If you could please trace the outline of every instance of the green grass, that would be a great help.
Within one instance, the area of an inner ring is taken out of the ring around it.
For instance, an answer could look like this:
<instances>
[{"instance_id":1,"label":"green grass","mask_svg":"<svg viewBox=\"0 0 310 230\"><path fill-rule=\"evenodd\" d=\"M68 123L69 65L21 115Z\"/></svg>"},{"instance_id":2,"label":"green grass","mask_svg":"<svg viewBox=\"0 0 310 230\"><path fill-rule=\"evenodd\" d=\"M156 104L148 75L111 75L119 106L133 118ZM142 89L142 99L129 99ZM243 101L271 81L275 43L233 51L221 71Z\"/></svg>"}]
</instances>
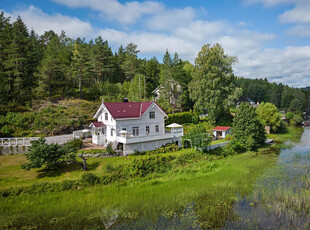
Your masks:
<instances>
[{"instance_id":1,"label":"green grass","mask_svg":"<svg viewBox=\"0 0 310 230\"><path fill-rule=\"evenodd\" d=\"M218 227L222 226L225 220L233 214L232 203L237 200L239 196L244 196L250 192L257 176L274 163L274 157L266 155L256 155L251 152L213 161L206 160L183 166L176 167L161 175L150 175L146 178L141 178L112 184L104 186L100 185L86 188L80 191L72 191L3 198L0 199L0 213L6 213L5 219L11 220L12 226L22 227L30 223L40 228L71 229L77 226L81 229L102 225L98 216L90 220L89 217L107 208L120 210L120 221L124 219L128 221L128 212L135 217L146 217L151 220L155 220L164 212L178 213L180 209L187 203L194 202L196 213L199 217L200 225ZM122 158L104 158L102 162L114 160L117 165ZM50 224L53 218L62 218L59 223ZM93 171L99 174L103 171L97 168ZM77 177L81 173L72 173L72 177Z\"/></svg>"},{"instance_id":2,"label":"green grass","mask_svg":"<svg viewBox=\"0 0 310 230\"><path fill-rule=\"evenodd\" d=\"M39 169L32 169L29 171L22 170L20 166L28 161L24 155L0 155L0 188L16 187L20 186L29 185L35 183L52 182L56 182L66 180L73 180L80 179L84 172L80 166L74 165L65 166L56 171L49 171L43 167ZM129 161L124 157L109 157L101 158L91 157L87 158L88 172L91 172L98 176L104 175L107 165L111 165L116 166L127 162L136 159L142 158L144 156L128 156ZM183 150L176 152L170 154L177 156L183 153L186 153L192 151L189 149L183 149ZM93 153L93 150L88 151L82 150L78 152ZM164 154L156 154L159 155L166 155Z\"/></svg>"},{"instance_id":3,"label":"green grass","mask_svg":"<svg viewBox=\"0 0 310 230\"><path fill-rule=\"evenodd\" d=\"M276 134L271 134L267 135L267 138L270 139L275 139L273 140L277 143L282 143L287 141L291 141L295 142L299 141L301 136L303 132L303 128L290 126L285 129L281 130Z\"/></svg>"},{"instance_id":4,"label":"green grass","mask_svg":"<svg viewBox=\"0 0 310 230\"><path fill-rule=\"evenodd\" d=\"M78 190L29 195L12 196L0 199L0 213L6 213L0 216L0 229L12 228L65 229L104 229L103 219L108 218L110 212L118 212L118 217L115 226L121 226L127 228L153 229L160 218L165 218L172 223L173 219L187 219L182 227L172 224L172 228L183 228L197 224L205 228L222 228L227 220L233 221L236 217L232 207L235 202L251 193L258 177L267 169L271 168L277 160L277 155L270 152L266 147L257 152L249 152L224 158L206 156L186 163L179 163L164 171L152 173L140 178L133 178L104 185L91 186ZM54 182L69 179L80 179L84 172L76 168L64 168L56 173L47 173L43 169L26 171L20 169L20 165L26 162L25 156L0 156L0 188L25 185L41 182ZM104 175L107 166L115 166L131 162L135 159L145 158L148 156L129 156L129 160L123 157L101 158L88 158L89 171L100 177ZM300 130L289 128L286 133L282 133L278 135L273 135L274 139L283 141L300 134ZM190 153L189 148L177 152L158 155L173 155L177 156ZM193 212L188 216L183 210L192 206ZM135 222L134 226L129 224Z\"/></svg>"}]
</instances>

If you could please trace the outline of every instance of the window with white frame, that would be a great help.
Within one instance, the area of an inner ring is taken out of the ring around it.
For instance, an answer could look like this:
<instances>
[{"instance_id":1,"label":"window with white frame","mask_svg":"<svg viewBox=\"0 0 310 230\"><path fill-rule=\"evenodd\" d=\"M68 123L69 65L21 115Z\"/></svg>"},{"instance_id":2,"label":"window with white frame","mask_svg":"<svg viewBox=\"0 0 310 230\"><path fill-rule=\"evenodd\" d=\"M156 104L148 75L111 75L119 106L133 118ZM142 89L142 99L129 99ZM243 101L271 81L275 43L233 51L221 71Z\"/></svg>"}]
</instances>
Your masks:
<instances>
[{"instance_id":1,"label":"window with white frame","mask_svg":"<svg viewBox=\"0 0 310 230\"><path fill-rule=\"evenodd\" d=\"M111 129L111 136L113 136L113 129Z\"/></svg>"},{"instance_id":2,"label":"window with white frame","mask_svg":"<svg viewBox=\"0 0 310 230\"><path fill-rule=\"evenodd\" d=\"M132 127L132 132L133 136L139 136L139 127Z\"/></svg>"},{"instance_id":3,"label":"window with white frame","mask_svg":"<svg viewBox=\"0 0 310 230\"><path fill-rule=\"evenodd\" d=\"M149 118L151 119L155 119L155 111L150 111L149 114Z\"/></svg>"},{"instance_id":4,"label":"window with white frame","mask_svg":"<svg viewBox=\"0 0 310 230\"><path fill-rule=\"evenodd\" d=\"M108 120L108 113L105 113L105 120Z\"/></svg>"},{"instance_id":5,"label":"window with white frame","mask_svg":"<svg viewBox=\"0 0 310 230\"><path fill-rule=\"evenodd\" d=\"M158 133L159 131L159 125L155 125L155 132Z\"/></svg>"},{"instance_id":6,"label":"window with white frame","mask_svg":"<svg viewBox=\"0 0 310 230\"><path fill-rule=\"evenodd\" d=\"M147 136L150 132L150 127L148 126L146 126L146 134Z\"/></svg>"}]
</instances>

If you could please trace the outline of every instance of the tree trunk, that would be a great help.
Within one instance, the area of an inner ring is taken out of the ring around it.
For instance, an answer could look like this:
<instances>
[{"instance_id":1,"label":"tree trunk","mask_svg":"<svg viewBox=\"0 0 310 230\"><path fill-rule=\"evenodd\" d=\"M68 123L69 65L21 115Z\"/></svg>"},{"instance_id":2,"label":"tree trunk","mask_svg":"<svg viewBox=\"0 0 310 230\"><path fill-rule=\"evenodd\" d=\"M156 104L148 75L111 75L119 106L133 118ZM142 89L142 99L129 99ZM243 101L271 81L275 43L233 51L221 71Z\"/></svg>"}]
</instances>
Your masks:
<instances>
[{"instance_id":1,"label":"tree trunk","mask_svg":"<svg viewBox=\"0 0 310 230\"><path fill-rule=\"evenodd\" d=\"M83 166L82 165L83 171L85 171L87 170L87 166L86 161L87 160L83 155L79 155L83 162L82 164Z\"/></svg>"}]
</instances>

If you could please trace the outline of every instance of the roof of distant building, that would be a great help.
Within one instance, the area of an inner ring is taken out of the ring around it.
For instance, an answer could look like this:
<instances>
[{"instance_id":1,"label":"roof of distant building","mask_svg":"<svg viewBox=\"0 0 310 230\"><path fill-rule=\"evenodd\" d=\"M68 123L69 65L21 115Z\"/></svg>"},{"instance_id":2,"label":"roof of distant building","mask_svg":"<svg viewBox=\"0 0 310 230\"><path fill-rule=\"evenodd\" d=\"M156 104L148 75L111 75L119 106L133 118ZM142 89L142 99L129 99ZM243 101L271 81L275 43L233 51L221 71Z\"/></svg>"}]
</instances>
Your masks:
<instances>
[{"instance_id":1,"label":"roof of distant building","mask_svg":"<svg viewBox=\"0 0 310 230\"><path fill-rule=\"evenodd\" d=\"M222 126L218 126L213 129L215 131L226 131L230 129L231 127Z\"/></svg>"}]
</instances>

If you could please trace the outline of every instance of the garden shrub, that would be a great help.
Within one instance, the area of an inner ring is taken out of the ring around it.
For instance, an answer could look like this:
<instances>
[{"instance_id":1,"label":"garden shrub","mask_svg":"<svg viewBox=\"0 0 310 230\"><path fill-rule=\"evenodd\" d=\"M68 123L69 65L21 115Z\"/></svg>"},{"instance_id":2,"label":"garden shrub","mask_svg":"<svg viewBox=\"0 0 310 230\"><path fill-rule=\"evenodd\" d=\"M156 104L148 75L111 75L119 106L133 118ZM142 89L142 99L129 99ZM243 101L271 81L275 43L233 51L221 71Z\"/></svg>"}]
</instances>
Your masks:
<instances>
[{"instance_id":1,"label":"garden shrub","mask_svg":"<svg viewBox=\"0 0 310 230\"><path fill-rule=\"evenodd\" d=\"M106 148L106 153L107 151L108 155L116 155L116 153L113 149L112 147L112 143L109 143Z\"/></svg>"},{"instance_id":2,"label":"garden shrub","mask_svg":"<svg viewBox=\"0 0 310 230\"><path fill-rule=\"evenodd\" d=\"M134 156L141 155L148 155L164 153L175 152L180 150L180 149L173 141L172 143L168 143L165 145L163 145L163 146L151 151L136 151L132 154L130 154Z\"/></svg>"},{"instance_id":3,"label":"garden shrub","mask_svg":"<svg viewBox=\"0 0 310 230\"><path fill-rule=\"evenodd\" d=\"M77 150L82 148L83 144L83 141L80 139L75 139L73 140L68 142L64 144L63 148L66 153L69 153L77 151Z\"/></svg>"},{"instance_id":4,"label":"garden shrub","mask_svg":"<svg viewBox=\"0 0 310 230\"><path fill-rule=\"evenodd\" d=\"M86 174L85 172L82 176L82 179L81 180L82 184L86 184L93 185L98 184L100 182L100 178L93 174L93 173L88 172Z\"/></svg>"},{"instance_id":5,"label":"garden shrub","mask_svg":"<svg viewBox=\"0 0 310 230\"><path fill-rule=\"evenodd\" d=\"M191 153L183 153L179 155L176 159L176 163L179 164L183 164L191 162L194 160L196 160L201 159L202 155L198 152L194 151L189 152Z\"/></svg>"},{"instance_id":6,"label":"garden shrub","mask_svg":"<svg viewBox=\"0 0 310 230\"><path fill-rule=\"evenodd\" d=\"M130 175L134 176L143 177L153 172L159 172L163 171L171 166L169 163L173 157L171 156L150 156L150 157L138 159L135 159L133 162L127 169L129 171Z\"/></svg>"},{"instance_id":7,"label":"garden shrub","mask_svg":"<svg viewBox=\"0 0 310 230\"><path fill-rule=\"evenodd\" d=\"M227 134L229 135L226 135L225 140L230 141L234 138L233 137L231 134Z\"/></svg>"},{"instance_id":8,"label":"garden shrub","mask_svg":"<svg viewBox=\"0 0 310 230\"><path fill-rule=\"evenodd\" d=\"M231 155L238 154L242 153L246 151L246 147L239 142L237 141L232 140L234 141L232 141L227 145L223 148L224 152L226 152L226 155Z\"/></svg>"}]
</instances>

